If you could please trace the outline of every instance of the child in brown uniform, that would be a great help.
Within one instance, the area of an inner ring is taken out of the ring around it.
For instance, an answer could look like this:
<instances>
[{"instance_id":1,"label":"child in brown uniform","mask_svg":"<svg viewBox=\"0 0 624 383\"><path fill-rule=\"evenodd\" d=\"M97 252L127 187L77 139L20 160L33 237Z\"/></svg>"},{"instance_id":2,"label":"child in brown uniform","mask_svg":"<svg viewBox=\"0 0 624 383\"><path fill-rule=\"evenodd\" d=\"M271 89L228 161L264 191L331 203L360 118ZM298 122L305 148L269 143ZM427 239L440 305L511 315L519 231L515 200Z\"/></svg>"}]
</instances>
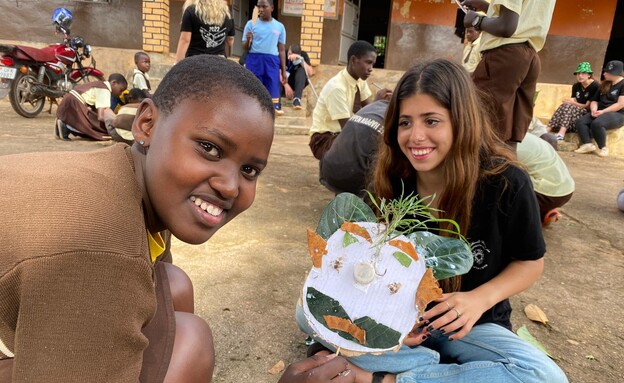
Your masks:
<instances>
[{"instance_id":1,"label":"child in brown uniform","mask_svg":"<svg viewBox=\"0 0 624 383\"><path fill-rule=\"evenodd\" d=\"M268 92L254 76L238 64L216 57L199 56L182 60L164 77L153 98L141 102L133 127L134 146L120 144L92 152L34 153L0 157L0 174L13 182L0 182L0 241L6 246L0 256L0 382L209 382L214 368L214 351L210 329L203 319L193 314L192 284L182 270L163 261L167 231L186 243L197 244L205 242L221 227L250 206L254 200L257 178L265 167L273 137L274 110ZM287 369L283 383L294 382L303 371L314 368L326 371L310 382L327 382L346 368L344 358L319 358L302 361ZM337 383L354 381L340 378Z\"/></svg>"},{"instance_id":2,"label":"child in brown uniform","mask_svg":"<svg viewBox=\"0 0 624 383\"><path fill-rule=\"evenodd\" d=\"M107 113L112 113L111 106L111 96L118 97L127 87L127 82L124 76L118 73L114 73L109 76L108 81L96 81L85 84L78 85L63 98L58 108L55 130L56 137L65 140L69 140L69 134L102 141L110 139L104 121Z\"/></svg>"}]
</instances>

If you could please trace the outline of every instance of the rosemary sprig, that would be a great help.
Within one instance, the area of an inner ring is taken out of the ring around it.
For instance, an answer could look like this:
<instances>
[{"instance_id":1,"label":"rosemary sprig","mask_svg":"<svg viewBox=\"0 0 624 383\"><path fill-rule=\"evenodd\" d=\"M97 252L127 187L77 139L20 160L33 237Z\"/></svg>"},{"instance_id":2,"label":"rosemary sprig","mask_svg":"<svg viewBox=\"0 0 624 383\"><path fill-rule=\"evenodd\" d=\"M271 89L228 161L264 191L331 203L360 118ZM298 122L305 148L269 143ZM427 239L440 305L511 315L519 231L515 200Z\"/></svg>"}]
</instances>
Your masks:
<instances>
[{"instance_id":1,"label":"rosemary sprig","mask_svg":"<svg viewBox=\"0 0 624 383\"><path fill-rule=\"evenodd\" d=\"M406 196L402 192L400 197L392 200L387 200L383 198L378 202L371 193L367 191L369 197L372 203L379 213L378 222L385 225L385 230L384 234L376 245L380 252L380 245L390 240L399 236L413 231L416 229L426 229L428 223L449 223L454 229L439 228L438 231L453 234L458 236L465 241L457 222L451 219L444 219L436 218L433 213L443 211L430 206L437 195L426 196L422 198L412 193ZM424 219L415 218L419 217Z\"/></svg>"}]
</instances>

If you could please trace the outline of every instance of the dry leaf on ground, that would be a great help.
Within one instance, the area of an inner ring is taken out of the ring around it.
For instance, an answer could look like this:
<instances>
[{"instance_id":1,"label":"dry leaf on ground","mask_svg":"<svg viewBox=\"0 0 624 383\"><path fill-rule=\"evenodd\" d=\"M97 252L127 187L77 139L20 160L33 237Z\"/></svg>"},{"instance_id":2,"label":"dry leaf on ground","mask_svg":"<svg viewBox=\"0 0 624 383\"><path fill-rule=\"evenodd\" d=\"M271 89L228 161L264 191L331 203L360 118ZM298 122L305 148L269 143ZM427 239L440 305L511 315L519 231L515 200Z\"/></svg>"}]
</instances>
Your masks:
<instances>
[{"instance_id":1,"label":"dry leaf on ground","mask_svg":"<svg viewBox=\"0 0 624 383\"><path fill-rule=\"evenodd\" d=\"M548 319L545 313L537 306L533 304L528 304L525 308L524 310L526 315L530 320L541 323L548 326Z\"/></svg>"},{"instance_id":2,"label":"dry leaf on ground","mask_svg":"<svg viewBox=\"0 0 624 383\"><path fill-rule=\"evenodd\" d=\"M275 375L281 373L285 368L285 362L282 360L281 360L273 366L269 371L270 374Z\"/></svg>"}]
</instances>

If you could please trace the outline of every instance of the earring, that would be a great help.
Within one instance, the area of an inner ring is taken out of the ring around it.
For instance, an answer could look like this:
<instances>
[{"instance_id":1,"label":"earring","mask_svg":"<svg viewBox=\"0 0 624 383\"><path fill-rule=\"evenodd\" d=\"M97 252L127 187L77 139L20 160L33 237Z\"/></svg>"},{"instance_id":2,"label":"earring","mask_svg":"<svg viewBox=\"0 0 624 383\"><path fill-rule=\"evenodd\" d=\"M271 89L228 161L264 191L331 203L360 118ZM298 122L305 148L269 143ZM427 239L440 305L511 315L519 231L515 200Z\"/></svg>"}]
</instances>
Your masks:
<instances>
[{"instance_id":1,"label":"earring","mask_svg":"<svg viewBox=\"0 0 624 383\"><path fill-rule=\"evenodd\" d=\"M138 142L140 143L139 144L142 146L144 146L145 142L146 141L142 140Z\"/></svg>"}]
</instances>

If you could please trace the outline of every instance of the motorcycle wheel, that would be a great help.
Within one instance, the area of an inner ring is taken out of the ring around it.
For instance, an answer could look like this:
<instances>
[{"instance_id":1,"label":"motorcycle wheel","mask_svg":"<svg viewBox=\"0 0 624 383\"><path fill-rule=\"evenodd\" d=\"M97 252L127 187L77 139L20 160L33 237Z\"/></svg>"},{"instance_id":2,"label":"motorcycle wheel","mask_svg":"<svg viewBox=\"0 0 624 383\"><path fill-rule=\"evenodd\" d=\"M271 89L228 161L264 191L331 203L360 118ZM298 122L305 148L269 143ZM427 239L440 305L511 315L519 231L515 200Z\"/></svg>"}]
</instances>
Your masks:
<instances>
[{"instance_id":1,"label":"motorcycle wheel","mask_svg":"<svg viewBox=\"0 0 624 383\"><path fill-rule=\"evenodd\" d=\"M44 107L45 103L45 96L34 96L31 92L31 84L37 80L33 72L28 71L26 74L19 72L14 80L13 80L9 94L10 103L15 112L24 117L29 118L33 118L40 114Z\"/></svg>"}]
</instances>

